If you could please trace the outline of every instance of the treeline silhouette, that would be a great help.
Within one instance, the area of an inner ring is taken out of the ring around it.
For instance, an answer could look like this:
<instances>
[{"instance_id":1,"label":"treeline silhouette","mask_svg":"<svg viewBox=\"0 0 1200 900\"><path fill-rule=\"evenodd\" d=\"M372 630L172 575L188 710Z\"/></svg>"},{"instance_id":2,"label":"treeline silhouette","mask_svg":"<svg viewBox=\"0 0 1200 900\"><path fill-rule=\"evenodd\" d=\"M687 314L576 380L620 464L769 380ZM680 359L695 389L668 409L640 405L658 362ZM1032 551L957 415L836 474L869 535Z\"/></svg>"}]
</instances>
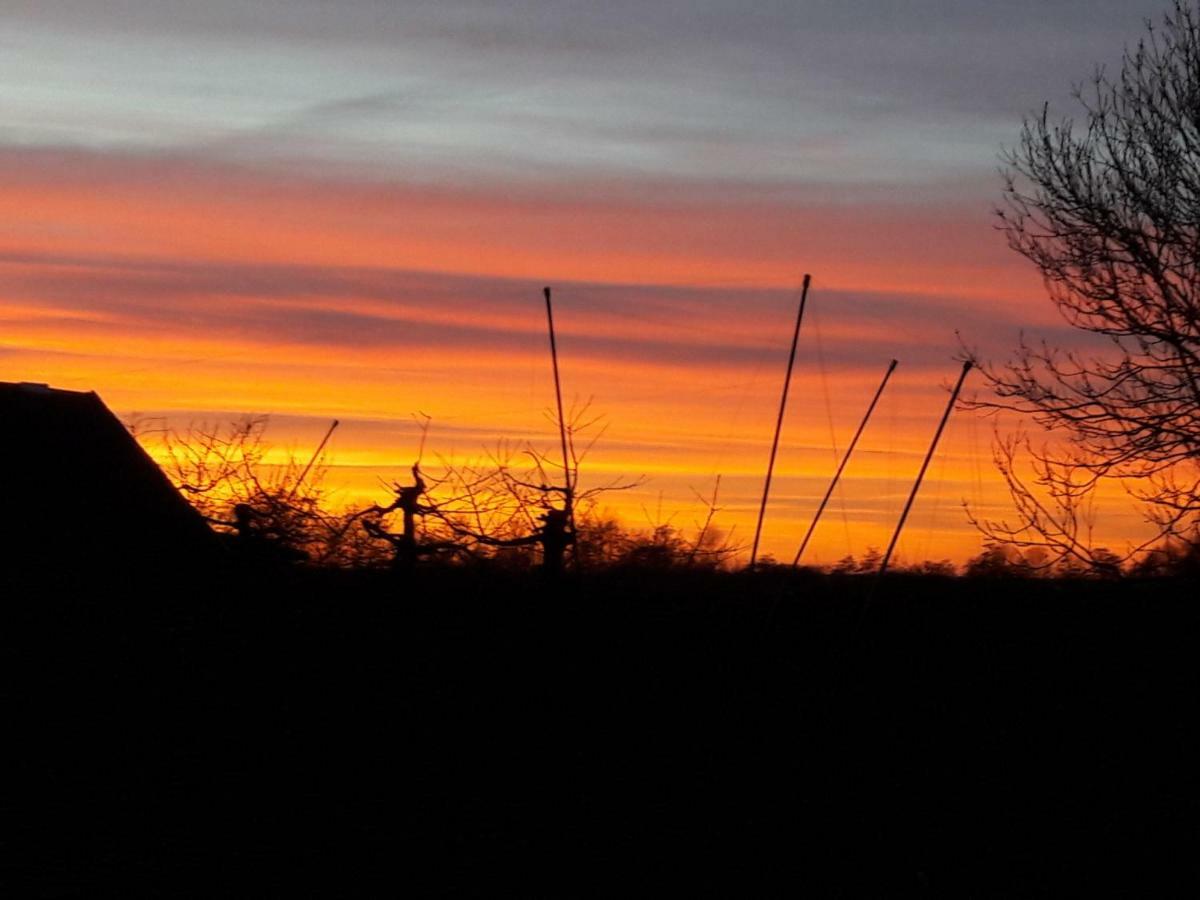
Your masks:
<instances>
[{"instance_id":1,"label":"treeline silhouette","mask_svg":"<svg viewBox=\"0 0 1200 900\"><path fill-rule=\"evenodd\" d=\"M328 468L323 461L288 457L285 462L268 463L272 448L265 439L266 417L247 417L224 426L196 426L181 432L142 422L134 423L134 434L161 448L168 476L206 520L218 530L235 557L245 562L296 562L315 566L409 571L418 564L482 565L497 568L562 571L567 563L577 570L626 566L717 569L732 564L741 547L717 526L719 478L710 497L698 497L704 513L687 528L660 517L642 528L626 526L602 508L604 495L641 484L641 479L616 479L589 486L580 485L580 470L599 433L581 441L598 422L585 405L572 410L565 431L568 462L565 468L531 445L500 444L475 459L457 460L438 456L431 467L414 462L405 481L392 482L390 502L336 510L323 484Z\"/></svg>"},{"instance_id":2,"label":"treeline silhouette","mask_svg":"<svg viewBox=\"0 0 1200 900\"><path fill-rule=\"evenodd\" d=\"M225 426L192 426L182 432L138 422L132 427L136 436L160 440L169 477L242 561L348 568L389 568L404 572L419 564L485 565L492 568L561 570L567 561L586 570L616 567L723 570L739 565L745 545L720 525L719 476L710 495L695 494L701 512L684 526L673 517L647 516L646 526L632 526L605 512L600 501L606 494L640 484L642 479L614 480L580 491L581 468L595 437L580 451L578 441L599 421L584 407L572 410L567 430L570 465L568 474L532 445L500 445L475 460L436 459L432 470L415 463L407 481L392 483L390 503L337 510L324 483L329 468L321 457L306 461L290 454L284 462L267 463L273 449L266 439L267 416L244 417ZM893 571L938 576L1109 578L1200 574L1200 534L1191 540L1169 537L1132 560L1097 546L1084 555L1056 552L1031 542L987 540L978 554L958 566L946 559L893 563ZM876 573L884 557L879 548L870 548L860 557L849 555L827 566L807 567L840 575ZM760 568L782 565L766 554L755 562Z\"/></svg>"}]
</instances>

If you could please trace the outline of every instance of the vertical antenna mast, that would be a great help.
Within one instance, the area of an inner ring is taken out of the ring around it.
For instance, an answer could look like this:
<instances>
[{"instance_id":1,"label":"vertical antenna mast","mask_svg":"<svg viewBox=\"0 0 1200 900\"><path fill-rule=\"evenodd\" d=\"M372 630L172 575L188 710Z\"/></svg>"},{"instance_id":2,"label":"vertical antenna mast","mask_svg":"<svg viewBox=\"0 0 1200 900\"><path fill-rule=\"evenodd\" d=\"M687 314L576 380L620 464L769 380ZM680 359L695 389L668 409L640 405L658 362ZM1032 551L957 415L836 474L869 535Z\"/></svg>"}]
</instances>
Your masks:
<instances>
[{"instance_id":1,"label":"vertical antenna mast","mask_svg":"<svg viewBox=\"0 0 1200 900\"><path fill-rule=\"evenodd\" d=\"M898 360L892 359L884 376L866 412L843 457L825 494L801 543L793 562L793 567L798 566L801 558L831 496L834 491L855 447L869 420L891 376L898 364Z\"/></svg>"},{"instance_id":2,"label":"vertical antenna mast","mask_svg":"<svg viewBox=\"0 0 1200 900\"><path fill-rule=\"evenodd\" d=\"M769 461L750 559L750 567L754 566L756 562L762 528L784 416L798 342L811 276L804 274L800 303L785 377L778 416Z\"/></svg>"},{"instance_id":3,"label":"vertical antenna mast","mask_svg":"<svg viewBox=\"0 0 1200 900\"><path fill-rule=\"evenodd\" d=\"M879 570L880 577L885 574L889 566L891 558L906 520L920 488L922 481L967 375L972 366L972 362L968 360L964 364L947 406L919 472L916 480L898 523Z\"/></svg>"},{"instance_id":4,"label":"vertical antenna mast","mask_svg":"<svg viewBox=\"0 0 1200 900\"><path fill-rule=\"evenodd\" d=\"M551 290L548 286L543 288L547 316L552 363L563 461L565 489L565 509L569 516L572 535L574 532L573 494L566 425L564 415L552 306Z\"/></svg>"}]
</instances>

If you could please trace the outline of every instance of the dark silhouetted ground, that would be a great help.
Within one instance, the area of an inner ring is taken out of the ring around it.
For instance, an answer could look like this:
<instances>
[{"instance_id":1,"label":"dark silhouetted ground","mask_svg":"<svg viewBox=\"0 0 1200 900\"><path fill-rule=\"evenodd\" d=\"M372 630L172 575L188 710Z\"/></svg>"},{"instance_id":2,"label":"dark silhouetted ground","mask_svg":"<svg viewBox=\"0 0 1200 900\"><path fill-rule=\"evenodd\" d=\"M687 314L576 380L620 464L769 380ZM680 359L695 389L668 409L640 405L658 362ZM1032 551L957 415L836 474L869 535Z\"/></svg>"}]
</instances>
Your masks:
<instances>
[{"instance_id":1,"label":"dark silhouetted ground","mask_svg":"<svg viewBox=\"0 0 1200 900\"><path fill-rule=\"evenodd\" d=\"M370 574L216 572L185 575L136 573L117 586L8 587L3 645L11 786L6 872L10 896L232 896L1095 896L1185 896L1197 885L1196 692L1197 601L1183 582L1067 583L893 578L882 586L863 628L855 627L870 578L615 573L549 587L534 576L428 572L405 583Z\"/></svg>"}]
</instances>

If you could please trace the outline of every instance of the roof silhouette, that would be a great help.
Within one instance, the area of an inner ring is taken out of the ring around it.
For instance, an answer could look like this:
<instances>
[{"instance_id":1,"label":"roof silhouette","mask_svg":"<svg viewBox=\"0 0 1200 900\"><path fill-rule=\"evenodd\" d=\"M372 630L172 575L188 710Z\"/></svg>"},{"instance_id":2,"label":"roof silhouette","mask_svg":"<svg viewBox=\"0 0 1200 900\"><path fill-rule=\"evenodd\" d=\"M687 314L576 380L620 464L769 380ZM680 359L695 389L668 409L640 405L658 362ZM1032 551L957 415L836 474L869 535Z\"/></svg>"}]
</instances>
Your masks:
<instances>
[{"instance_id":1,"label":"roof silhouette","mask_svg":"<svg viewBox=\"0 0 1200 900\"><path fill-rule=\"evenodd\" d=\"M5 558L4 575L44 573L48 577L160 570L182 564L211 560L221 551L213 532L95 392L60 391L41 384L0 382L0 497L0 552Z\"/></svg>"}]
</instances>

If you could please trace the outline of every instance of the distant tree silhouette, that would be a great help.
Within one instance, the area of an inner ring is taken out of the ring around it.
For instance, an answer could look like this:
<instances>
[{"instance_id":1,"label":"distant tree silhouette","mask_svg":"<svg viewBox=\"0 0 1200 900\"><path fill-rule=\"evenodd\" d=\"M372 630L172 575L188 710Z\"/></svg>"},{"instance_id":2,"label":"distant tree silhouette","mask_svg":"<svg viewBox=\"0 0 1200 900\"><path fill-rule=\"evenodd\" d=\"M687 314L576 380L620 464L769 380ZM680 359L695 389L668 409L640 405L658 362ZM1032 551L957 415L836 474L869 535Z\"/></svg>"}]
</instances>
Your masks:
<instances>
[{"instance_id":1,"label":"distant tree silhouette","mask_svg":"<svg viewBox=\"0 0 1200 900\"><path fill-rule=\"evenodd\" d=\"M587 516L581 532L580 550L591 557L604 560L610 565L634 568L667 569L689 568L716 569L727 567L744 548L734 540L732 532L727 534L716 525L716 518L721 510L719 503L720 479L720 475L715 479L711 494L706 496L693 489L693 493L704 512L703 516L693 521L691 530L676 524L674 515L663 517L660 511L653 515L646 511L649 528L633 529L621 526L611 520L592 527Z\"/></svg>"},{"instance_id":2,"label":"distant tree silhouette","mask_svg":"<svg viewBox=\"0 0 1200 900\"><path fill-rule=\"evenodd\" d=\"M858 563L856 558L852 554L848 554L837 562L829 569L832 574L842 575L855 574L857 571Z\"/></svg>"},{"instance_id":3,"label":"distant tree silhouette","mask_svg":"<svg viewBox=\"0 0 1200 900\"><path fill-rule=\"evenodd\" d=\"M840 575L869 574L877 572L882 562L883 555L881 550L876 547L868 547L866 554L860 560L851 554L841 559L831 567L830 573Z\"/></svg>"},{"instance_id":4,"label":"distant tree silhouette","mask_svg":"<svg viewBox=\"0 0 1200 900\"><path fill-rule=\"evenodd\" d=\"M131 423L131 430L161 460L170 479L214 527L226 535L232 548L248 560L307 563L320 566L389 568L402 575L421 562L484 562L522 570L537 565L556 575L574 562L583 567L719 568L732 560L740 548L716 526L719 478L710 498L698 495L705 511L690 534L669 520L646 529L631 528L600 512L599 501L610 493L638 486L643 479L614 479L588 484L584 461L605 431L600 418L584 403L571 407L567 424L569 473L565 476L557 454L528 445L501 443L478 458L464 461L440 456L426 469L422 461L430 419L421 417L421 443L407 483L394 482L391 502L346 510L332 510L323 483L328 469L322 457L309 466L302 460L275 452L266 439L267 417L250 415L224 425L199 424L176 430L150 419Z\"/></svg>"},{"instance_id":5,"label":"distant tree silhouette","mask_svg":"<svg viewBox=\"0 0 1200 900\"><path fill-rule=\"evenodd\" d=\"M995 395L968 405L1024 413L1046 432L1048 444L1036 446L1024 435L998 440L996 460L1015 502L1015 521L973 520L989 539L1022 547L1043 546L1053 554L1052 564L1089 566L1110 574L1166 537L1193 542L1200 517L1200 12L1180 0L1158 29L1147 23L1148 34L1124 55L1120 74L1112 79L1101 69L1073 94L1082 108L1083 123L1051 119L1048 108L1026 121L1017 146L1006 153L1005 202L997 214L1011 247L1038 266L1054 304L1070 325L1103 339L1105 350L1091 354L1023 341L1013 360L996 367L975 359ZM1098 484L1117 481L1143 506L1156 534L1120 558L1093 546L1085 510ZM1025 457L1032 461L1032 478L1017 474Z\"/></svg>"},{"instance_id":6,"label":"distant tree silhouette","mask_svg":"<svg viewBox=\"0 0 1200 900\"><path fill-rule=\"evenodd\" d=\"M729 565L744 548L711 523L698 525L692 533L669 522L646 529L630 529L611 519L598 519L586 514L579 523L579 549L592 567L602 566L653 569L722 569Z\"/></svg>"},{"instance_id":7,"label":"distant tree silhouette","mask_svg":"<svg viewBox=\"0 0 1200 900\"><path fill-rule=\"evenodd\" d=\"M943 578L952 577L958 575L958 569L950 560L945 559L941 560L927 560L904 567L900 570L909 574Z\"/></svg>"},{"instance_id":8,"label":"distant tree silhouette","mask_svg":"<svg viewBox=\"0 0 1200 900\"><path fill-rule=\"evenodd\" d=\"M968 560L963 567L963 574L968 577L985 578L1008 577L1032 577L1049 569L1040 564L1045 561L1045 555L1038 562L1031 562L1021 550L1011 544L990 541L985 543L980 553Z\"/></svg>"},{"instance_id":9,"label":"distant tree silhouette","mask_svg":"<svg viewBox=\"0 0 1200 900\"><path fill-rule=\"evenodd\" d=\"M1171 536L1150 550L1130 568L1129 573L1136 577L1200 576L1200 534L1195 534L1187 541Z\"/></svg>"},{"instance_id":10,"label":"distant tree silhouette","mask_svg":"<svg viewBox=\"0 0 1200 900\"><path fill-rule=\"evenodd\" d=\"M412 485L394 484L395 500L386 507L374 506L352 514L352 518L361 518L362 527L371 538L384 541L391 545L393 553L392 568L399 573L410 572L419 560L446 553L454 557L464 549L451 533L440 538L433 537L425 526L426 518L437 514L438 509L426 491L427 486L418 461L411 466ZM397 510L401 513L401 532L390 532L384 525L385 518Z\"/></svg>"},{"instance_id":11,"label":"distant tree silhouette","mask_svg":"<svg viewBox=\"0 0 1200 900\"><path fill-rule=\"evenodd\" d=\"M524 567L538 555L545 570L556 574L563 569L578 543L573 527L593 514L596 499L605 493L634 486L641 481L616 479L580 490L580 471L585 458L605 431L598 416L592 414L588 402L571 408L566 425L569 471L554 456L528 443L518 448L503 441L480 458L463 461L439 456L428 470L413 467L413 486L396 486L396 501L388 507L376 507L360 512L367 533L393 544L398 565L410 565L418 557L440 552L456 557L497 562ZM397 510L404 514L403 530L395 534L384 530L383 519ZM557 430L557 417L548 413Z\"/></svg>"},{"instance_id":12,"label":"distant tree silhouette","mask_svg":"<svg viewBox=\"0 0 1200 900\"><path fill-rule=\"evenodd\" d=\"M281 562L309 561L316 564L347 565L378 559L378 551L357 536L352 514L341 515L328 512L323 482L327 468L319 458L312 466L290 454L273 463L270 459L273 449L265 437L269 419L264 416L246 416L224 425L202 423L175 430L158 421L137 420L129 426L134 435L160 457L165 473L199 512L218 530L228 535L233 548L248 559Z\"/></svg>"},{"instance_id":13,"label":"distant tree silhouette","mask_svg":"<svg viewBox=\"0 0 1200 900\"><path fill-rule=\"evenodd\" d=\"M1077 579L1118 578L1126 572L1121 557L1102 547L1093 548L1087 561L1072 555L1061 556L1056 555L1039 546L1029 546L1008 542L987 541L979 554L968 560L963 568L963 574L968 577L1066 578Z\"/></svg>"},{"instance_id":14,"label":"distant tree silhouette","mask_svg":"<svg viewBox=\"0 0 1200 900\"><path fill-rule=\"evenodd\" d=\"M583 569L619 567L658 568L694 567L717 568L731 560L740 549L717 526L719 478L710 497L697 496L705 511L690 533L670 521L653 523L649 529L631 528L601 511L599 502L609 494L641 485L641 478L589 482L586 476L586 459L605 432L601 417L591 411L590 403L580 403L568 410L566 428L568 469L565 474L558 453L541 449L532 444L514 445L503 441L477 459L462 460L440 457L427 469L413 470L413 488L397 486L397 501L388 507L374 507L360 512L364 528L377 538L391 541L397 554L421 557L437 554L518 568L540 565L548 574L558 574L573 564ZM383 530L388 516L407 507L403 532ZM548 413L548 418L558 429L556 414Z\"/></svg>"}]
</instances>

